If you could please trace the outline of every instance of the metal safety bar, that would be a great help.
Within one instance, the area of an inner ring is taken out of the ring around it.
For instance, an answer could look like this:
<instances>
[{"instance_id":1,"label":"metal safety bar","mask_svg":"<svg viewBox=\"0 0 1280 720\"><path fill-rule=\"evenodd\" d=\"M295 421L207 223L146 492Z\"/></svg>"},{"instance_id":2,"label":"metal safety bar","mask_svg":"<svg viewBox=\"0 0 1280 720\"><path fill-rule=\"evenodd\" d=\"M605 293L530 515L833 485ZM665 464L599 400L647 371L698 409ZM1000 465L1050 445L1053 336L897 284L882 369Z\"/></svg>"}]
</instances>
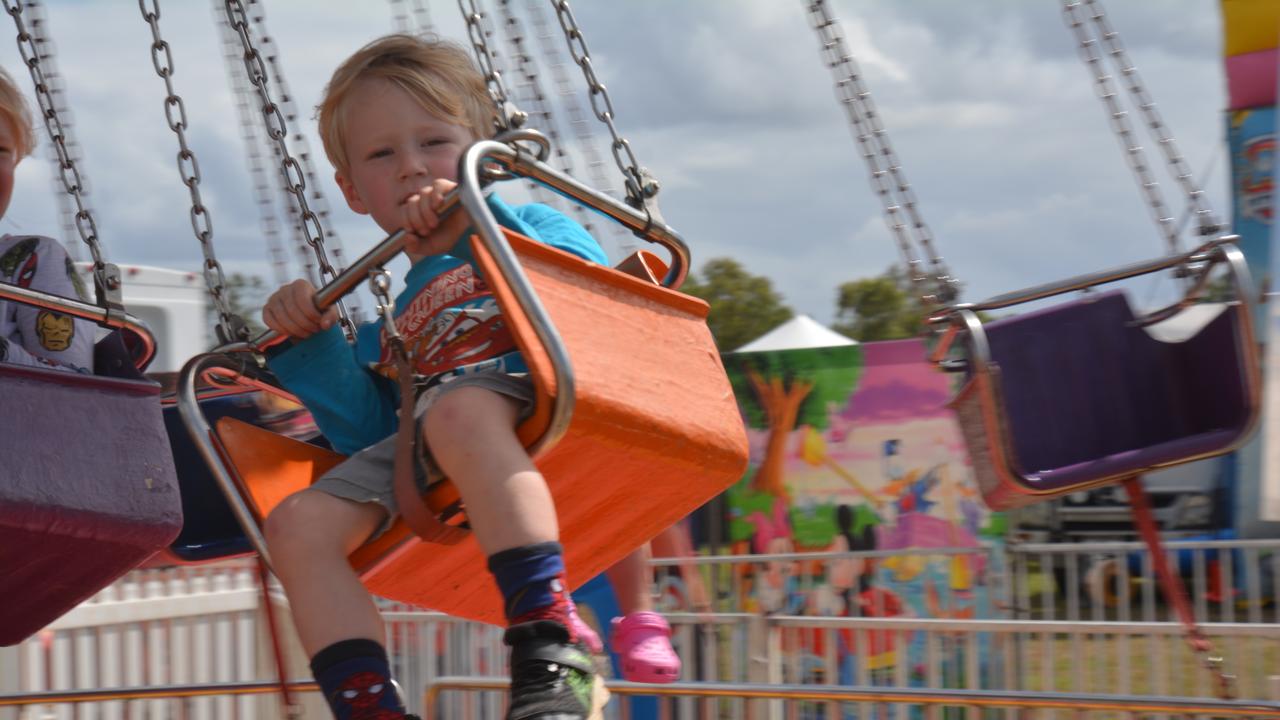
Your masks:
<instances>
[{"instance_id":1,"label":"metal safety bar","mask_svg":"<svg viewBox=\"0 0 1280 720\"><path fill-rule=\"evenodd\" d=\"M672 683L662 685L617 681L605 684L612 695L631 696L892 703L940 706L1041 709L1158 713L1228 717L1280 717L1280 703L1169 697L1039 692L910 688L889 688L869 686L826 686L783 684L711 683ZM210 683L114 689L64 690L0 694L0 707L129 700L147 700L226 696L264 695L279 692L281 684L273 681ZM452 691L491 692L508 690L508 679L442 675L425 690L424 708L433 708L443 693ZM292 692L315 692L320 689L315 681L295 680L285 684Z\"/></svg>"},{"instance_id":2,"label":"metal safety bar","mask_svg":"<svg viewBox=\"0 0 1280 720\"><path fill-rule=\"evenodd\" d=\"M673 683L661 685L618 681L605 684L611 694L623 696L638 696L855 702L890 703L1004 709L1010 708L1157 713L1227 717L1280 717L1280 703L1141 696L1011 691L990 691L859 686L824 686L785 684L707 683ZM439 678L427 688L424 699L424 708L432 709L442 693L448 691L502 691L508 689L510 683L504 678L445 676Z\"/></svg>"},{"instance_id":3,"label":"metal safety bar","mask_svg":"<svg viewBox=\"0 0 1280 720\"><path fill-rule=\"evenodd\" d=\"M153 334L142 320L126 312L107 309L98 305L50 294L40 291L0 282L0 299L14 301L26 305L62 313L93 322L98 325L128 333L136 342L126 344L132 349L134 367L140 370L145 369L156 353L157 346Z\"/></svg>"},{"instance_id":4,"label":"metal safety bar","mask_svg":"<svg viewBox=\"0 0 1280 720\"><path fill-rule=\"evenodd\" d=\"M1237 265L1244 265L1243 255L1234 245L1240 238L1234 234L1212 240L1189 252L1138 262L998 295L979 302L954 305L929 318L932 323L946 322L955 311L965 310L976 312L996 310L1054 296L1181 266L1192 266L1205 274L1214 263L1225 261L1230 265L1241 297L1251 297L1247 273L1242 275L1237 270Z\"/></svg>"},{"instance_id":5,"label":"metal safety bar","mask_svg":"<svg viewBox=\"0 0 1280 720\"><path fill-rule=\"evenodd\" d=\"M1152 259L998 295L979 302L954 304L930 316L926 322L938 326L945 326L929 356L929 360L945 370L984 373L992 358L984 324L978 314L1094 287L1176 267L1193 268L1195 273L1185 293L1176 302L1142 316L1133 322L1144 327L1166 320L1199 301L1206 288L1209 272L1221 262L1227 266L1236 303L1251 303L1253 288L1245 256L1235 244L1239 236L1230 235L1212 240L1189 252ZM963 338L966 351L963 358L948 357L956 338Z\"/></svg>"},{"instance_id":6,"label":"metal safety bar","mask_svg":"<svg viewBox=\"0 0 1280 720\"><path fill-rule=\"evenodd\" d=\"M250 682L207 683L111 689L60 690L4 694L0 694L0 707L18 707L32 705L93 702L123 700L147 700L220 696L240 696L279 693L283 685L277 681L255 681ZM314 680L294 680L285 684L288 690L295 692L316 692L321 689Z\"/></svg>"}]
</instances>

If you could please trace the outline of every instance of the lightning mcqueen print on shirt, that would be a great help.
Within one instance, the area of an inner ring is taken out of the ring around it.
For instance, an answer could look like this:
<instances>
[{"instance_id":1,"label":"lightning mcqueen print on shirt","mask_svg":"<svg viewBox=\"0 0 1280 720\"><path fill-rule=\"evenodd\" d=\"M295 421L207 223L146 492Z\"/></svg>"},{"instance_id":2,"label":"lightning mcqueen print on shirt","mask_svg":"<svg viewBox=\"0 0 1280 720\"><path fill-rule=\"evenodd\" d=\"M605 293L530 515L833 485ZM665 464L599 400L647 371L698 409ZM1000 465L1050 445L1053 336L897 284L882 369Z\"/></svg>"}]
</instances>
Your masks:
<instances>
[{"instance_id":1,"label":"lightning mcqueen print on shirt","mask_svg":"<svg viewBox=\"0 0 1280 720\"><path fill-rule=\"evenodd\" d=\"M515 351L516 346L496 303L483 279L475 275L472 266L466 264L442 274L430 282L409 302L404 311L396 320L397 329L405 339L416 375L431 377L447 372L462 373L474 366ZM376 370L385 376L394 377L394 363L384 332L380 338L381 351Z\"/></svg>"}]
</instances>

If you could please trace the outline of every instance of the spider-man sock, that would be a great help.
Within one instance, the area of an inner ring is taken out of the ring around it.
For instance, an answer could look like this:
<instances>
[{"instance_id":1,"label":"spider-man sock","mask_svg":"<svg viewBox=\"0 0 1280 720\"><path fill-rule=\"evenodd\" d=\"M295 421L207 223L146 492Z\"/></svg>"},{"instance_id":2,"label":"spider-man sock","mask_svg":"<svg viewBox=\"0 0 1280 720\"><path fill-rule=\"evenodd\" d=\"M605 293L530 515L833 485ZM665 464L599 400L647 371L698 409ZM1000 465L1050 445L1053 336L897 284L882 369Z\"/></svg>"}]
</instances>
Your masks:
<instances>
[{"instance_id":1,"label":"spider-man sock","mask_svg":"<svg viewBox=\"0 0 1280 720\"><path fill-rule=\"evenodd\" d=\"M537 620L551 620L565 627L572 643L578 640L570 615L574 607L566 588L562 546L557 541L523 546L498 552L488 558L488 565L504 598L504 609L509 626Z\"/></svg>"},{"instance_id":2,"label":"spider-man sock","mask_svg":"<svg viewBox=\"0 0 1280 720\"><path fill-rule=\"evenodd\" d=\"M355 717L374 717L392 719L405 717L405 710L397 691L391 682L388 657L381 644L367 639L347 639L333 644L319 651L311 660L311 669L336 719L345 720Z\"/></svg>"}]
</instances>

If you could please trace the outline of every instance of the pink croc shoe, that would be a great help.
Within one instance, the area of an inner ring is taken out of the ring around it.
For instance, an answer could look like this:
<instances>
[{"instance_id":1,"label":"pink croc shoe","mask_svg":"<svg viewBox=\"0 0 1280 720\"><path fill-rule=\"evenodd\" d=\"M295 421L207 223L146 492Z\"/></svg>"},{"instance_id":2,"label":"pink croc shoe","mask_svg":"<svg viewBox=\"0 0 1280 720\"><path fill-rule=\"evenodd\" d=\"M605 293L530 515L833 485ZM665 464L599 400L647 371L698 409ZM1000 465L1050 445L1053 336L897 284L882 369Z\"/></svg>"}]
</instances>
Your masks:
<instances>
[{"instance_id":1,"label":"pink croc shoe","mask_svg":"<svg viewBox=\"0 0 1280 720\"><path fill-rule=\"evenodd\" d=\"M670 642L671 628L662 616L653 612L637 612L612 620L612 647L621 659L623 678L628 681L647 683L671 683L678 679L682 664Z\"/></svg>"},{"instance_id":2,"label":"pink croc shoe","mask_svg":"<svg viewBox=\"0 0 1280 720\"><path fill-rule=\"evenodd\" d=\"M580 616L575 607L570 610L569 618L571 632L576 635L593 655L598 655L603 653L603 643L598 635Z\"/></svg>"}]
</instances>

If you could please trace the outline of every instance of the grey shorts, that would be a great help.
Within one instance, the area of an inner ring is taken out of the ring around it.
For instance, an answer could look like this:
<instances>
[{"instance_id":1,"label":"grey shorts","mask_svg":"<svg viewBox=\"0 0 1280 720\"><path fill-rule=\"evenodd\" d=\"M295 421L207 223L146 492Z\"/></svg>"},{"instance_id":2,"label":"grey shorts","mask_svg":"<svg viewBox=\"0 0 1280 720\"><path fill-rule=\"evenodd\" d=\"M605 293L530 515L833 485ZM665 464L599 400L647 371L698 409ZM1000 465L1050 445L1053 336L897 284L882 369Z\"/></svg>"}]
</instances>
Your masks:
<instances>
[{"instance_id":1,"label":"grey shorts","mask_svg":"<svg viewBox=\"0 0 1280 720\"><path fill-rule=\"evenodd\" d=\"M316 480L311 487L331 495L356 502L379 504L387 511L388 517L369 539L384 533L399 513L392 487L393 479L396 435L392 435L354 454ZM414 421L419 424L430 407L446 394L466 387L479 387L512 399L519 406L518 421L525 419L532 413L535 400L533 383L526 375L495 373L467 374L433 386L419 393L414 410ZM416 452L415 477L421 491L446 478L425 447L419 430L415 435Z\"/></svg>"}]
</instances>

